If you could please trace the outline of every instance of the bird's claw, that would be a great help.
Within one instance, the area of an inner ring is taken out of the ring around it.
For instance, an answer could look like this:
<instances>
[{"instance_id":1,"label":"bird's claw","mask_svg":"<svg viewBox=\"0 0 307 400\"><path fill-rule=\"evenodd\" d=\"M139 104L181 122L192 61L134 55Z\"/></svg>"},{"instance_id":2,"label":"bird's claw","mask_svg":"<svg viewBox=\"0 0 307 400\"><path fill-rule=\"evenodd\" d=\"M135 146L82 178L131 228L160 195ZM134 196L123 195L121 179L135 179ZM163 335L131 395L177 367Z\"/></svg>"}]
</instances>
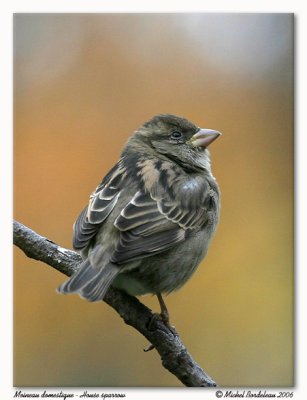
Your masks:
<instances>
[{"instance_id":1,"label":"bird's claw","mask_svg":"<svg viewBox=\"0 0 307 400\"><path fill-rule=\"evenodd\" d=\"M154 349L156 347L152 344L149 345L149 346L143 349L144 352L148 352Z\"/></svg>"},{"instance_id":2,"label":"bird's claw","mask_svg":"<svg viewBox=\"0 0 307 400\"><path fill-rule=\"evenodd\" d=\"M159 320L163 322L164 322L161 316L161 314L155 313L154 313L151 318L148 324L148 330L152 331L155 330L154 327L153 327L157 320Z\"/></svg>"},{"instance_id":3,"label":"bird's claw","mask_svg":"<svg viewBox=\"0 0 307 400\"><path fill-rule=\"evenodd\" d=\"M158 320L162 322L166 328L168 328L174 336L178 336L178 334L174 326L173 327L170 323L168 314L166 315L165 313L161 312L160 314L158 313L154 313L151 318L148 325L148 330L153 331L154 329L154 323Z\"/></svg>"},{"instance_id":4,"label":"bird's claw","mask_svg":"<svg viewBox=\"0 0 307 400\"><path fill-rule=\"evenodd\" d=\"M161 313L160 314L156 313L153 314L149 322L147 327L149 331L151 331L155 330L154 326L153 325L158 321L162 322L165 327L171 332L173 336L178 336L178 334L174 326L170 325L169 315L168 311L161 294L157 292L157 298L158 298L161 309ZM152 344L150 344L147 348L143 349L145 353L146 352L150 351L156 347Z\"/></svg>"}]
</instances>

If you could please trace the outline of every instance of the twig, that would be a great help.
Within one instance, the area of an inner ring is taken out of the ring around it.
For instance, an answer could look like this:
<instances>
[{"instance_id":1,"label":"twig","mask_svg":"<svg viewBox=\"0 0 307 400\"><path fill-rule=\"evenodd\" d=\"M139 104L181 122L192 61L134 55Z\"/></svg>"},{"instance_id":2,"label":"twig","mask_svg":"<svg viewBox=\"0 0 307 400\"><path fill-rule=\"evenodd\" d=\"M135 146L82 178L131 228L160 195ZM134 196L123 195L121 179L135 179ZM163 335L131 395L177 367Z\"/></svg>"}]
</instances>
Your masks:
<instances>
[{"instance_id":1,"label":"twig","mask_svg":"<svg viewBox=\"0 0 307 400\"><path fill-rule=\"evenodd\" d=\"M165 324L158 319L154 319L151 310L144 305L136 298L128 295L111 287L103 300L114 309L123 319L125 323L133 327L148 339L161 356L162 365L177 377L184 385L192 387L213 387L217 386L216 384L193 359L181 341L179 336L175 334L165 326ZM24 251L27 256L43 262L49 265L68 276L71 276L75 270L77 270L81 261L81 257L73 251L65 249L46 238L41 236L21 223L14 221L14 244Z\"/></svg>"}]
</instances>

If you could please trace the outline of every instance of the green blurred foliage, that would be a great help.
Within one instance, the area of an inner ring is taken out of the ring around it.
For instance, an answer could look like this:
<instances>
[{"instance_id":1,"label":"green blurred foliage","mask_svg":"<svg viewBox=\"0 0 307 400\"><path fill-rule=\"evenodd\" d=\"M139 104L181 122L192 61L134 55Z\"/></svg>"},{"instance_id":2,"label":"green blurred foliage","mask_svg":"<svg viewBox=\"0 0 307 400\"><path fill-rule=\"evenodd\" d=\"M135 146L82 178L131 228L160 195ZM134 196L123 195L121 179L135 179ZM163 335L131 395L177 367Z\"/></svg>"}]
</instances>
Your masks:
<instances>
[{"instance_id":1,"label":"green blurred foliage","mask_svg":"<svg viewBox=\"0 0 307 400\"><path fill-rule=\"evenodd\" d=\"M224 135L211 146L213 172L221 187L222 199L221 221L206 259L185 287L166 298L173 322L193 356L221 386L293 386L293 42L293 14L16 14L14 20L14 178L15 218L64 247L71 247L72 225L92 191L117 159L126 140L141 123L157 113L173 113L187 117L200 126L220 130ZM26 258L20 250L16 250L14 267L14 385L23 386L181 386L177 379L163 369L156 351L145 353L141 350L147 346L146 340L128 326L105 304L90 304L75 296L61 297L54 290L66 278L48 267ZM141 299L154 310L159 310L156 298L148 296Z\"/></svg>"}]
</instances>

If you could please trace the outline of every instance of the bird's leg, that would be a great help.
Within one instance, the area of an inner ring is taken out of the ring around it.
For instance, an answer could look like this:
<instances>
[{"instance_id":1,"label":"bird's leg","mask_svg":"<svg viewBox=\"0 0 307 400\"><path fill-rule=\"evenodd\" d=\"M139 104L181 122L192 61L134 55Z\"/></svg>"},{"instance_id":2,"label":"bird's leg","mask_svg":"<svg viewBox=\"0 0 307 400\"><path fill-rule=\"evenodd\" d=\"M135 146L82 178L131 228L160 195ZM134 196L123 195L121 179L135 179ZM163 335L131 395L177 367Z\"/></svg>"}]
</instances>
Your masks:
<instances>
[{"instance_id":1,"label":"bird's leg","mask_svg":"<svg viewBox=\"0 0 307 400\"><path fill-rule=\"evenodd\" d=\"M161 293L157 293L157 297L160 305L161 311L160 316L165 325L169 328L174 335L178 336L174 326L170 325L169 314L168 310L164 301L162 297Z\"/></svg>"},{"instance_id":2,"label":"bird's leg","mask_svg":"<svg viewBox=\"0 0 307 400\"><path fill-rule=\"evenodd\" d=\"M164 301L162 297L161 293L157 293L157 297L159 302L161 311L160 315L162 320L165 324L165 325L169 326L169 315L168 310Z\"/></svg>"},{"instance_id":3,"label":"bird's leg","mask_svg":"<svg viewBox=\"0 0 307 400\"><path fill-rule=\"evenodd\" d=\"M153 314L153 315L149 324L148 328L151 329L151 327L154 321L158 318L162 320L162 321L168 329L172 332L174 336L178 336L178 334L176 331L174 326L170 325L169 316L168 310L164 301L162 297L161 293L157 293L156 295L158 299L160 306L161 311L160 314ZM154 345L150 344L147 348L143 349L145 353L146 352L150 351L155 348Z\"/></svg>"},{"instance_id":4,"label":"bird's leg","mask_svg":"<svg viewBox=\"0 0 307 400\"><path fill-rule=\"evenodd\" d=\"M160 320L164 323L164 325L168 327L169 328L173 328L170 326L169 319L169 314L165 303L160 293L157 293L156 295L158 299L160 306L160 310L161 310L159 314L157 313L153 314L153 315L149 324L149 328L150 330L155 320L159 319Z\"/></svg>"}]
</instances>

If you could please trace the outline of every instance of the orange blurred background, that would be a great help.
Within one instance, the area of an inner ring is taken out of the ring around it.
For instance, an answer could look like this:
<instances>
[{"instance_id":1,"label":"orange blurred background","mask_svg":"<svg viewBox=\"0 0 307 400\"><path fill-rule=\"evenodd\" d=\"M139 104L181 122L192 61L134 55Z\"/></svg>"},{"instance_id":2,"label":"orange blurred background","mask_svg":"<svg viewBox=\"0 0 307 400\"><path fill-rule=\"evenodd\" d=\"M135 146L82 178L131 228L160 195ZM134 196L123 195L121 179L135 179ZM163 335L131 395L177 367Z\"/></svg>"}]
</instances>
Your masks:
<instances>
[{"instance_id":1,"label":"orange blurred background","mask_svg":"<svg viewBox=\"0 0 307 400\"><path fill-rule=\"evenodd\" d=\"M193 14L15 14L14 19L14 148L15 218L64 247L71 248L73 222L88 200L89 195L116 161L127 138L146 120L157 113L171 113L184 116L200 126L220 130L224 135L210 147L213 172L219 182L222 194L221 220L207 257L190 281L179 291L166 298L172 321L195 360L222 386L293 386L293 49L293 14ZM22 386L181 386L180 382L163 368L157 352L144 353L142 349L148 345L145 338L122 322L118 315L104 303L88 303L77 296L59 296L55 290L66 277L47 266L28 258L16 248L14 272L14 385ZM155 311L159 310L157 299L149 296L140 299Z\"/></svg>"}]
</instances>

